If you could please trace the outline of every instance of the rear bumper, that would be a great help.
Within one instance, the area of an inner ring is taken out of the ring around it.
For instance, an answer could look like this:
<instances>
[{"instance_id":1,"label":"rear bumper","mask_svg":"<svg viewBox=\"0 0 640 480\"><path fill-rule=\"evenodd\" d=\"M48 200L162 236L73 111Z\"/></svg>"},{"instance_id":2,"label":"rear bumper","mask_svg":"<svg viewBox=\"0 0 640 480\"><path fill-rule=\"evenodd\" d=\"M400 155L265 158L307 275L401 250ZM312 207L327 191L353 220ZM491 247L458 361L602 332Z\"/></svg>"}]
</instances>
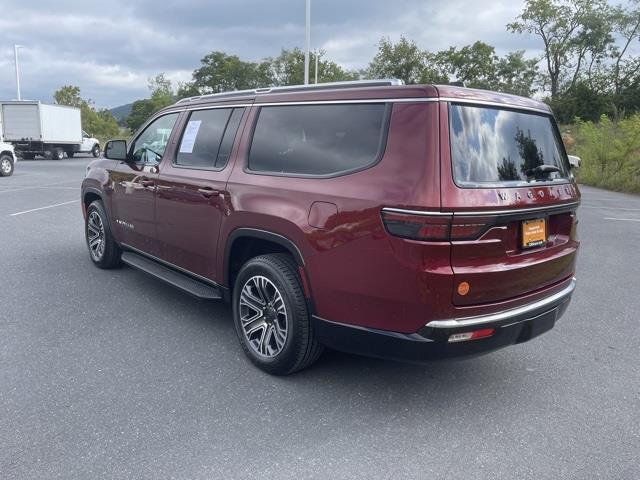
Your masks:
<instances>
[{"instance_id":1,"label":"rear bumper","mask_svg":"<svg viewBox=\"0 0 640 480\"><path fill-rule=\"evenodd\" d=\"M414 362L479 355L511 345L525 342L551 329L567 309L576 284L573 278L565 288L549 296L518 308L483 316L432 321L417 332L409 334L375 329L333 322L314 316L314 323L319 340L328 347L343 351L370 356ZM448 341L451 335L492 327L495 331L491 337L474 340L452 343Z\"/></svg>"}]
</instances>

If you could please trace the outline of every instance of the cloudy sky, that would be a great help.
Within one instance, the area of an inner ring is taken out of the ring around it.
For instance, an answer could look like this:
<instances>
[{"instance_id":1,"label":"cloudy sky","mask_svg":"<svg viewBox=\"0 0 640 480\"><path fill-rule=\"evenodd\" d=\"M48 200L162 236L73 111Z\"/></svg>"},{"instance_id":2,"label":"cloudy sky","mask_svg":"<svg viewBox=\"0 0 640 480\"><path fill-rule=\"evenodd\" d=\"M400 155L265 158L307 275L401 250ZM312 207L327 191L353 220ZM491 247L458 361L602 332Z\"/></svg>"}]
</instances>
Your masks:
<instances>
[{"instance_id":1,"label":"cloudy sky","mask_svg":"<svg viewBox=\"0 0 640 480\"><path fill-rule=\"evenodd\" d=\"M80 86L83 96L90 97L101 107L112 107L148 96L147 78L163 71L174 81L187 81L205 53L220 50L251 60L277 55L281 49L304 45L304 0L229 0L121 0L94 2L87 0L68 0L61 2L26 0L0 0L0 99L16 98L13 55L13 44L26 46L20 52L22 98L51 102L52 93L61 85L71 84ZM479 39L496 46L499 54L520 48L537 55L538 42L532 38L522 37L506 32L505 25L516 17L522 9L523 2L519 0L325 0L312 0L312 48L324 48L329 58L348 68L363 68L375 53L377 42L385 35L396 41L402 34L414 40L423 48L433 50L464 45Z\"/></svg>"}]
</instances>

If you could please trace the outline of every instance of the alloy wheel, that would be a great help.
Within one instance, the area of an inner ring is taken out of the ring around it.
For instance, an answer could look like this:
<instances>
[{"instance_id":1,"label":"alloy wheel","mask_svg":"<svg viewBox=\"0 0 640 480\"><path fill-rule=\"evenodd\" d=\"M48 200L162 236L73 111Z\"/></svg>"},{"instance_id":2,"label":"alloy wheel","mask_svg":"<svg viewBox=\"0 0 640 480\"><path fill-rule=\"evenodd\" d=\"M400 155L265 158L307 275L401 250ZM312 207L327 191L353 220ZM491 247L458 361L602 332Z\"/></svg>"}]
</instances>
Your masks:
<instances>
[{"instance_id":1,"label":"alloy wheel","mask_svg":"<svg viewBox=\"0 0 640 480\"><path fill-rule=\"evenodd\" d=\"M7 174L11 173L12 167L11 161L7 158L2 158L1 162L0 163L0 171L5 175L9 175Z\"/></svg>"},{"instance_id":2,"label":"alloy wheel","mask_svg":"<svg viewBox=\"0 0 640 480\"><path fill-rule=\"evenodd\" d=\"M288 334L288 319L286 307L282 296L279 290L267 277L257 275L250 278L245 282L240 295L239 304L240 321L245 338L253 350L260 356L270 358L275 356L283 350Z\"/></svg>"},{"instance_id":3,"label":"alloy wheel","mask_svg":"<svg viewBox=\"0 0 640 480\"><path fill-rule=\"evenodd\" d=\"M99 214L95 211L90 211L87 222L87 235L89 247L92 258L96 261L100 261L104 255L105 245L105 231L103 222Z\"/></svg>"}]
</instances>

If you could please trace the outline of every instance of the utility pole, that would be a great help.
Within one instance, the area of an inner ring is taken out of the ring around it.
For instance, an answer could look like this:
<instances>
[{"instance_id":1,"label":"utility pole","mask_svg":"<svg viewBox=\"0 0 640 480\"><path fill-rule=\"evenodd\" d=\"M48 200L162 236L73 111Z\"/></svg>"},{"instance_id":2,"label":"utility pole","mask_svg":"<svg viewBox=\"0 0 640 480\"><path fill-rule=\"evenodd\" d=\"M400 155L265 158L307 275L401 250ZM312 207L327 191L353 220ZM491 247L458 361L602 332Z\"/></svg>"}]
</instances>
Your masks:
<instances>
[{"instance_id":1,"label":"utility pole","mask_svg":"<svg viewBox=\"0 0 640 480\"><path fill-rule=\"evenodd\" d=\"M21 101L20 78L19 72L18 51L19 48L24 48L22 45L14 44L14 50L15 72L16 77L17 95L17 101Z\"/></svg>"},{"instance_id":2,"label":"utility pole","mask_svg":"<svg viewBox=\"0 0 640 480\"><path fill-rule=\"evenodd\" d=\"M318 74L319 58L318 51L316 50L314 51L315 59L315 84L318 84Z\"/></svg>"},{"instance_id":3,"label":"utility pole","mask_svg":"<svg viewBox=\"0 0 640 480\"><path fill-rule=\"evenodd\" d=\"M304 84L307 85L309 84L309 77L310 43L310 32L311 16L310 12L311 8L311 0L306 0L306 21L305 44L305 54L304 77Z\"/></svg>"}]
</instances>

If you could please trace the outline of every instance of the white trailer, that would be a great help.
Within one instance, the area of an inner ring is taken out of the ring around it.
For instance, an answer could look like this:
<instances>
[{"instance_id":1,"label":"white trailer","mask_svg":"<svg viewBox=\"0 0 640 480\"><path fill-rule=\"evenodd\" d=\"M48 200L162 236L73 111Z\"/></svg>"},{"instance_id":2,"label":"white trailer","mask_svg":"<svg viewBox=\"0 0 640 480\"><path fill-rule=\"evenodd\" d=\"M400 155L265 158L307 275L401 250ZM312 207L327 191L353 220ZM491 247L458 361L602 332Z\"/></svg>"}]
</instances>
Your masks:
<instances>
[{"instance_id":1,"label":"white trailer","mask_svg":"<svg viewBox=\"0 0 640 480\"><path fill-rule=\"evenodd\" d=\"M41 155L47 158L62 159L65 152L69 158L78 152L90 152L98 157L100 153L100 147L97 139L89 137L82 129L80 108L66 106L45 104L35 101L6 101L0 103L1 115L0 126L1 140L13 144L16 150L23 158L32 159L37 155Z\"/></svg>"}]
</instances>

